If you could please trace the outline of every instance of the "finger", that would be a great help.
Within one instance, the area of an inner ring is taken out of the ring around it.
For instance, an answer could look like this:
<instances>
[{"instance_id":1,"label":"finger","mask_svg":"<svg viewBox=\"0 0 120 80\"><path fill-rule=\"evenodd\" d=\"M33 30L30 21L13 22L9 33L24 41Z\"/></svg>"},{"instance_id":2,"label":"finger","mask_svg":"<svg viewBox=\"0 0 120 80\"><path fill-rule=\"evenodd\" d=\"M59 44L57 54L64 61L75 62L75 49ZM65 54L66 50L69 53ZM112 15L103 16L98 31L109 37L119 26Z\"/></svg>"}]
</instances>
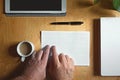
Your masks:
<instances>
[{"instance_id":1,"label":"finger","mask_svg":"<svg viewBox=\"0 0 120 80\"><path fill-rule=\"evenodd\" d=\"M70 60L69 56L67 55L65 55L67 62L71 61Z\"/></svg>"},{"instance_id":2,"label":"finger","mask_svg":"<svg viewBox=\"0 0 120 80\"><path fill-rule=\"evenodd\" d=\"M73 59L71 57L70 60L69 67L74 71L75 70L74 63Z\"/></svg>"},{"instance_id":3,"label":"finger","mask_svg":"<svg viewBox=\"0 0 120 80\"><path fill-rule=\"evenodd\" d=\"M59 57L60 63L64 65L65 67L67 65L67 61L65 55L64 54L60 54Z\"/></svg>"},{"instance_id":4,"label":"finger","mask_svg":"<svg viewBox=\"0 0 120 80\"><path fill-rule=\"evenodd\" d=\"M25 62L23 63L27 64L29 61L34 60L35 60L35 56L36 52L35 50L32 54L32 55L29 56L31 57L26 57Z\"/></svg>"},{"instance_id":5,"label":"finger","mask_svg":"<svg viewBox=\"0 0 120 80\"><path fill-rule=\"evenodd\" d=\"M70 57L70 61L73 65L74 64L74 60L71 58Z\"/></svg>"},{"instance_id":6,"label":"finger","mask_svg":"<svg viewBox=\"0 0 120 80\"><path fill-rule=\"evenodd\" d=\"M65 55L65 56L67 60L68 68L72 69L74 72L74 62L72 58L71 58L67 55Z\"/></svg>"},{"instance_id":7,"label":"finger","mask_svg":"<svg viewBox=\"0 0 120 80\"><path fill-rule=\"evenodd\" d=\"M74 63L73 59L71 58L67 55L65 55L66 58L68 63Z\"/></svg>"},{"instance_id":8,"label":"finger","mask_svg":"<svg viewBox=\"0 0 120 80\"><path fill-rule=\"evenodd\" d=\"M36 60L40 61L42 57L43 53L43 50L39 50L38 53L36 53L32 56L36 58Z\"/></svg>"},{"instance_id":9,"label":"finger","mask_svg":"<svg viewBox=\"0 0 120 80\"><path fill-rule=\"evenodd\" d=\"M52 58L54 62L54 64L58 64L59 62L58 55L56 49L56 47L54 46L52 46Z\"/></svg>"},{"instance_id":10,"label":"finger","mask_svg":"<svg viewBox=\"0 0 120 80\"><path fill-rule=\"evenodd\" d=\"M35 50L32 54L31 58L34 59L35 59L36 52Z\"/></svg>"},{"instance_id":11,"label":"finger","mask_svg":"<svg viewBox=\"0 0 120 80\"><path fill-rule=\"evenodd\" d=\"M43 53L42 60L46 65L47 63L50 51L50 47L51 46L47 45L44 50Z\"/></svg>"}]
</instances>

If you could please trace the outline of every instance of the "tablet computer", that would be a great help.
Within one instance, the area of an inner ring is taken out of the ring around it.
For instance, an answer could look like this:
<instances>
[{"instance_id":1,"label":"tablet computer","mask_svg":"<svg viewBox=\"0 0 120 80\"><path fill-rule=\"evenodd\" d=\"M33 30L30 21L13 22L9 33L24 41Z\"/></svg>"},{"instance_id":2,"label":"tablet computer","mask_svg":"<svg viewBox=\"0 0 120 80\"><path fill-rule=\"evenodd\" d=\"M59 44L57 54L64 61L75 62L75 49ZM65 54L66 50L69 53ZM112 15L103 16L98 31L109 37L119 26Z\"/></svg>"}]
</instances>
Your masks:
<instances>
[{"instance_id":1,"label":"tablet computer","mask_svg":"<svg viewBox=\"0 0 120 80\"><path fill-rule=\"evenodd\" d=\"M11 15L65 15L66 13L66 0L5 0L5 13Z\"/></svg>"}]
</instances>

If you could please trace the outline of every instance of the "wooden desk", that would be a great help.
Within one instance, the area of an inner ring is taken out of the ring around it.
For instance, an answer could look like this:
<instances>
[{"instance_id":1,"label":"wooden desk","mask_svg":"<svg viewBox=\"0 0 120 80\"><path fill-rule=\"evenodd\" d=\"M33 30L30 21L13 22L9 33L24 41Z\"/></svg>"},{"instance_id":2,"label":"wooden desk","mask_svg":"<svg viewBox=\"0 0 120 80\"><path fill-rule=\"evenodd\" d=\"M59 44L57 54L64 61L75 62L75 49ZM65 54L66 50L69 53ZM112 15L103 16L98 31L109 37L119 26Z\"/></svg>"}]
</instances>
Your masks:
<instances>
[{"instance_id":1,"label":"wooden desk","mask_svg":"<svg viewBox=\"0 0 120 80\"><path fill-rule=\"evenodd\" d=\"M16 69L18 70L17 66L20 64L20 58L16 53L15 48L16 50L16 44L21 41L26 40L28 40L34 43L36 49L37 51L40 47L40 31L45 30L51 30L77 31L90 31L91 35L91 39L90 54L90 66L88 67L77 67L76 65L75 77L74 75L74 80L120 80L120 78L118 77L102 77L96 74L100 73L99 72L99 63L97 63L97 59L96 56L100 57L99 56L99 54L94 52L95 49L93 45L93 40L94 26L95 28L94 23L95 19L99 19L101 17L113 17L120 16L120 13L112 9L112 5L109 0L101 0L101 2L95 5L91 2L93 0L67 0L67 15L63 17L11 17L5 16L3 8L3 0L0 0L0 46L0 80L5 77L8 79L12 76L16 74L17 72L13 71ZM68 26L62 25L50 25L51 22L55 22L56 21L82 21L85 23L82 25L76 26L66 25Z\"/></svg>"}]
</instances>

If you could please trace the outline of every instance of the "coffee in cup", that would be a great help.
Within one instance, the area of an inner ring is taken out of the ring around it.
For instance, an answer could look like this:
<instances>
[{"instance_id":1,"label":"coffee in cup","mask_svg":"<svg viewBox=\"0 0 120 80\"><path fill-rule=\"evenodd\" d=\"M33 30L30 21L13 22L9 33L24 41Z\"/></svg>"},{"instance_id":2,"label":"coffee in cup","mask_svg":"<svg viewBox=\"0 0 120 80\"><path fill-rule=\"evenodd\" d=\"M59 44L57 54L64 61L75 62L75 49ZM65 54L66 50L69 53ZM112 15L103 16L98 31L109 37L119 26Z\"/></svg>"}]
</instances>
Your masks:
<instances>
[{"instance_id":1,"label":"coffee in cup","mask_svg":"<svg viewBox=\"0 0 120 80\"><path fill-rule=\"evenodd\" d=\"M28 41L23 41L19 43L17 47L17 52L21 57L21 61L24 62L25 58L29 56L33 53L34 49L34 46L32 42Z\"/></svg>"}]
</instances>

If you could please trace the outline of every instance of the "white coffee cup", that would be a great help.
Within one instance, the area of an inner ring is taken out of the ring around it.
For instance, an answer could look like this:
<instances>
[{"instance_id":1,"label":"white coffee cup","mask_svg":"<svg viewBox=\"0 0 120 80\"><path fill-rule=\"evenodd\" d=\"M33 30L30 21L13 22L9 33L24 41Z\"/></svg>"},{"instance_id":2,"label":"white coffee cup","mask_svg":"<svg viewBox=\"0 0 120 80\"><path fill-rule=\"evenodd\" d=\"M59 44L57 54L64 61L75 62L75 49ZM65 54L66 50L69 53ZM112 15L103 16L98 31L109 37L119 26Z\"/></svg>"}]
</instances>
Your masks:
<instances>
[{"instance_id":1,"label":"white coffee cup","mask_svg":"<svg viewBox=\"0 0 120 80\"><path fill-rule=\"evenodd\" d=\"M17 46L17 52L20 57L21 55L21 61L24 62L26 57L30 56L34 51L34 46L32 42L28 41L24 41L20 42Z\"/></svg>"}]
</instances>

